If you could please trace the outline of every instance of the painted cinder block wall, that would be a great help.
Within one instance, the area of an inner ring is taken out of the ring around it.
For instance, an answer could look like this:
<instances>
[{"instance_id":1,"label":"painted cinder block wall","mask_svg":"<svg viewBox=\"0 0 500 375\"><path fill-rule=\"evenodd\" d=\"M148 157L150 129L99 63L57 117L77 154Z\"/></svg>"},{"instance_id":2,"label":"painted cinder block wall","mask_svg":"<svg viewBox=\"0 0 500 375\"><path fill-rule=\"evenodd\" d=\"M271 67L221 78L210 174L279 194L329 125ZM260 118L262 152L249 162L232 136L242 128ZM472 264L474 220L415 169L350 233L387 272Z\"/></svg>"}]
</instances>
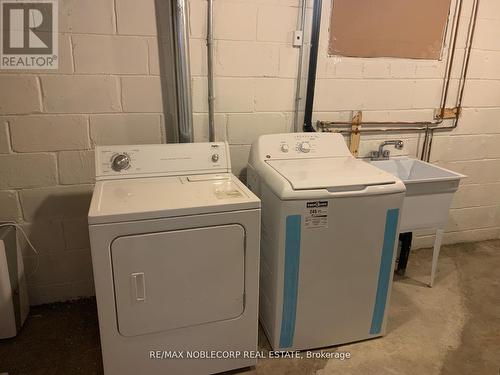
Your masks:
<instances>
[{"instance_id":1,"label":"painted cinder block wall","mask_svg":"<svg viewBox=\"0 0 500 375\"><path fill-rule=\"evenodd\" d=\"M38 271L29 278L29 290L32 305L94 294L87 222L87 215L94 181L93 148L95 144L141 144L165 142L164 122L168 111L163 105L158 53L158 44L154 1L125 0L59 0L59 71L1 71L0 76L0 221L14 220L22 224L40 252ZM25 258L29 274L36 266L36 259L30 250L26 249Z\"/></svg>"},{"instance_id":2,"label":"painted cinder block wall","mask_svg":"<svg viewBox=\"0 0 500 375\"><path fill-rule=\"evenodd\" d=\"M297 27L300 12L298 0L216 0L215 5L215 27L216 121L219 134L225 133L231 145L234 172L243 177L251 142L260 134L293 130L293 111L298 59L298 50L292 47L293 30ZM468 175L455 198L444 240L448 243L498 238L500 234L500 44L497 37L500 32L500 3L495 0L481 0L476 34L465 95L463 117L456 131L435 133L431 162ZM438 107L445 69L445 57L442 62L401 59L364 59L327 56L331 0L323 0L322 22L313 120L351 120L353 110L362 110L366 121L429 121ZM201 124L206 124L206 49L204 41L206 34L206 0L190 0L193 90L195 119ZM423 135L412 133L363 135L359 153L364 158L385 139L403 139L406 147L402 151L390 150L395 155L420 156ZM457 91L456 86L466 41L466 33L473 1L465 0L460 27L449 105L453 106ZM433 245L433 236L426 232L420 232L414 242L414 248Z\"/></svg>"},{"instance_id":3,"label":"painted cinder block wall","mask_svg":"<svg viewBox=\"0 0 500 375\"><path fill-rule=\"evenodd\" d=\"M40 251L38 271L29 279L31 302L37 304L94 294L86 217L93 184L93 145L100 144L162 143L166 141L164 124L171 125L162 91L154 0L60 0L60 69L56 71L31 71L0 72L0 221L14 220L22 224ZM297 28L299 0L215 0L216 104L217 137L230 141L234 173L243 175L251 142L260 134L291 131L292 127L298 51L291 46L292 32ZM496 0L482 0L463 120L457 131L435 135L432 157L434 162L469 175L455 198L446 236L447 243L500 237L500 43L497 36L500 32L500 6ZM326 55L329 1L324 0L324 8L315 118L330 119L349 117L351 109L360 109L373 119L413 119L427 116L436 105L437 82L441 76L440 64L389 59L340 59ZM206 0L191 0L189 4L191 56L195 135L197 141L207 141L205 16ZM403 153L416 156L422 139L416 134L400 134L407 144ZM363 156L382 140L383 135L363 138L361 150ZM27 248L25 258L29 274L35 268L35 259ZM428 245L432 239L424 233L417 240L416 246ZM395 89L398 95L380 95Z\"/></svg>"}]
</instances>

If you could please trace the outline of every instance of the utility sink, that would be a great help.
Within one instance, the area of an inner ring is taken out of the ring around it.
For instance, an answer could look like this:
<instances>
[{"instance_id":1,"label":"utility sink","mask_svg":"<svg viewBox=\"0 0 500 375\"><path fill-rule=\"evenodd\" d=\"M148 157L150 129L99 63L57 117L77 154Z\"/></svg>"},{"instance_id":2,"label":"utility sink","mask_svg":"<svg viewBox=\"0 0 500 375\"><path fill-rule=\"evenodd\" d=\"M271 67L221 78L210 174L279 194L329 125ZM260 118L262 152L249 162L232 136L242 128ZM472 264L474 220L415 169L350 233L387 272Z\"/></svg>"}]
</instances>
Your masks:
<instances>
[{"instance_id":1,"label":"utility sink","mask_svg":"<svg viewBox=\"0 0 500 375\"><path fill-rule=\"evenodd\" d=\"M401 179L405 184L407 189L402 211L400 227L400 232L408 232L419 229L443 229L448 219L449 211L453 197L459 186L460 180L466 176L419 160L406 157L396 157L385 160L380 160L370 161L371 164Z\"/></svg>"}]
</instances>

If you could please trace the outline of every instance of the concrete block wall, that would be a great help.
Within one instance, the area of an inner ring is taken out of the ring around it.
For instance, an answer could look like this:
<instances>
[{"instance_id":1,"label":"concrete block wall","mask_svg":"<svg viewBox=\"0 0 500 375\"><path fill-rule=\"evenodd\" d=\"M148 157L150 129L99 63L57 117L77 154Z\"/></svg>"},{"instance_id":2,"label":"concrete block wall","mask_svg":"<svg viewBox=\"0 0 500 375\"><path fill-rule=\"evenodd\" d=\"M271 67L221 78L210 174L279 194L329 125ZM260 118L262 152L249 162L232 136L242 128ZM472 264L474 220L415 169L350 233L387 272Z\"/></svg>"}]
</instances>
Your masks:
<instances>
[{"instance_id":1,"label":"concrete block wall","mask_svg":"<svg viewBox=\"0 0 500 375\"><path fill-rule=\"evenodd\" d=\"M230 142L233 168L235 173L243 176L251 143L261 134L287 132L293 129L294 100L299 51L292 47L292 36L299 20L299 0L218 0L214 2L215 66L215 103L217 136L221 139L225 138ZM191 67L193 94L193 104L196 141L208 139L207 124L206 33L206 0L189 0L191 58Z\"/></svg>"},{"instance_id":2,"label":"concrete block wall","mask_svg":"<svg viewBox=\"0 0 500 375\"><path fill-rule=\"evenodd\" d=\"M93 184L93 145L98 144L157 143L165 141L164 123L169 121L169 109L164 107L160 62L154 0L60 0L59 71L28 71L0 72L0 221L14 220L21 223L41 252L37 273L29 279L31 302L36 304L93 294L93 289L86 217ZM300 0L215 0L216 125L218 138L230 141L234 173L243 175L251 143L259 134L285 132L292 130L298 51L292 47L292 38L300 13ZM447 243L500 237L500 159L498 143L500 136L500 45L497 36L500 31L500 11L496 0L482 0L463 118L459 129L451 133L440 133L435 136L432 161L468 175L455 200L446 236ZM349 119L353 110L363 110L367 120L428 120L437 104L443 63L389 59L354 59L327 57L326 50L330 0L324 0L324 7L315 114L316 119ZM191 59L195 137L197 141L207 141L206 0L189 0ZM422 140L418 134L397 134L407 142L403 154L418 155ZM385 136L363 136L360 153L366 156ZM417 246L428 245L433 237L423 232L416 242ZM28 273L35 268L35 259L26 248Z\"/></svg>"},{"instance_id":3,"label":"concrete block wall","mask_svg":"<svg viewBox=\"0 0 500 375\"><path fill-rule=\"evenodd\" d=\"M218 137L226 136L231 144L234 172L243 176L251 142L260 134L290 131L293 125L293 113L298 57L298 50L292 47L292 38L300 13L300 2L292 0L216 0L215 5L216 104ZM496 238L500 237L500 45L497 36L500 31L500 9L496 0L482 0L466 90L463 115L459 128L452 132L437 133L433 143L432 162L468 175L455 197L444 241L448 243ZM439 105L447 51L445 47L442 61L395 59L369 59L328 56L327 49L331 0L324 0L313 120L351 120L353 110L362 110L366 121L430 121ZM204 43L206 24L206 0L190 0L191 50L195 120L199 131L198 141L206 139L206 48ZM361 157L366 156L384 140L397 138L406 141L403 151L392 150L392 154L420 156L423 136L414 132L389 135L363 135L360 148ZM448 105L453 107L457 91L457 84L466 41L466 32L473 2L466 0L462 17ZM414 248L432 245L433 237L429 232L420 232L414 242Z\"/></svg>"},{"instance_id":4,"label":"concrete block wall","mask_svg":"<svg viewBox=\"0 0 500 375\"><path fill-rule=\"evenodd\" d=\"M165 142L164 119L169 110L163 107L158 51L158 43L154 0L133 1L127 0L60 0L59 5L59 71L0 71L0 221L15 221L20 222L40 252L38 262L29 248L23 249L28 275L37 269L36 273L29 277L29 290L32 305L94 294L87 222L87 216L94 180L93 145L122 144L140 144Z\"/></svg>"}]
</instances>

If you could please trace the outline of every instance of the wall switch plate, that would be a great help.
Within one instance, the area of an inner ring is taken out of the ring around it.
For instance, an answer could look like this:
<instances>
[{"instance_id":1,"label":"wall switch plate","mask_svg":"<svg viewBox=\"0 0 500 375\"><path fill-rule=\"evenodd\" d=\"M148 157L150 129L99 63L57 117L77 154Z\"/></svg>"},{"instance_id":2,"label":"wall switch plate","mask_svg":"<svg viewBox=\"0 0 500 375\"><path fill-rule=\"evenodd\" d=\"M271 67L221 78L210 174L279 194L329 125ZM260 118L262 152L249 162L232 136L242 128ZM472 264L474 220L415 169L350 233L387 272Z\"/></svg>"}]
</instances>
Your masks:
<instances>
[{"instance_id":1,"label":"wall switch plate","mask_svg":"<svg viewBox=\"0 0 500 375\"><path fill-rule=\"evenodd\" d=\"M297 31L294 31L293 44L294 47L298 47L302 46L303 42L303 31L299 30L295 30Z\"/></svg>"}]
</instances>

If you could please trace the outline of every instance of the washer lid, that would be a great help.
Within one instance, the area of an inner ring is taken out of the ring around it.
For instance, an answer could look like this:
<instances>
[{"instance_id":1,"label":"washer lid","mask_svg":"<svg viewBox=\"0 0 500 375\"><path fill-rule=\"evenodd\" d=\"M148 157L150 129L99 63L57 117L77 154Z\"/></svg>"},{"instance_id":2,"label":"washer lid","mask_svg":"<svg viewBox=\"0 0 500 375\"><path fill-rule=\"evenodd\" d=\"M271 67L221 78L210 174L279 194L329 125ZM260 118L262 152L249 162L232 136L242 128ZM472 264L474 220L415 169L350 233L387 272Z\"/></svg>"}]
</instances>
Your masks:
<instances>
[{"instance_id":1,"label":"washer lid","mask_svg":"<svg viewBox=\"0 0 500 375\"><path fill-rule=\"evenodd\" d=\"M393 184L398 181L394 176L375 167L363 161L350 157L339 157L336 158L296 159L292 160L279 160L267 161L268 166L269 165L289 182L294 190L303 190L326 189L332 192L339 191L348 191L361 190L368 186Z\"/></svg>"},{"instance_id":2,"label":"washer lid","mask_svg":"<svg viewBox=\"0 0 500 375\"><path fill-rule=\"evenodd\" d=\"M233 174L225 174L213 174L190 176L140 178L132 179L98 181L95 187L88 218L89 224L110 223L139 220L164 218L185 215L190 215L259 208L260 200L238 180Z\"/></svg>"}]
</instances>

